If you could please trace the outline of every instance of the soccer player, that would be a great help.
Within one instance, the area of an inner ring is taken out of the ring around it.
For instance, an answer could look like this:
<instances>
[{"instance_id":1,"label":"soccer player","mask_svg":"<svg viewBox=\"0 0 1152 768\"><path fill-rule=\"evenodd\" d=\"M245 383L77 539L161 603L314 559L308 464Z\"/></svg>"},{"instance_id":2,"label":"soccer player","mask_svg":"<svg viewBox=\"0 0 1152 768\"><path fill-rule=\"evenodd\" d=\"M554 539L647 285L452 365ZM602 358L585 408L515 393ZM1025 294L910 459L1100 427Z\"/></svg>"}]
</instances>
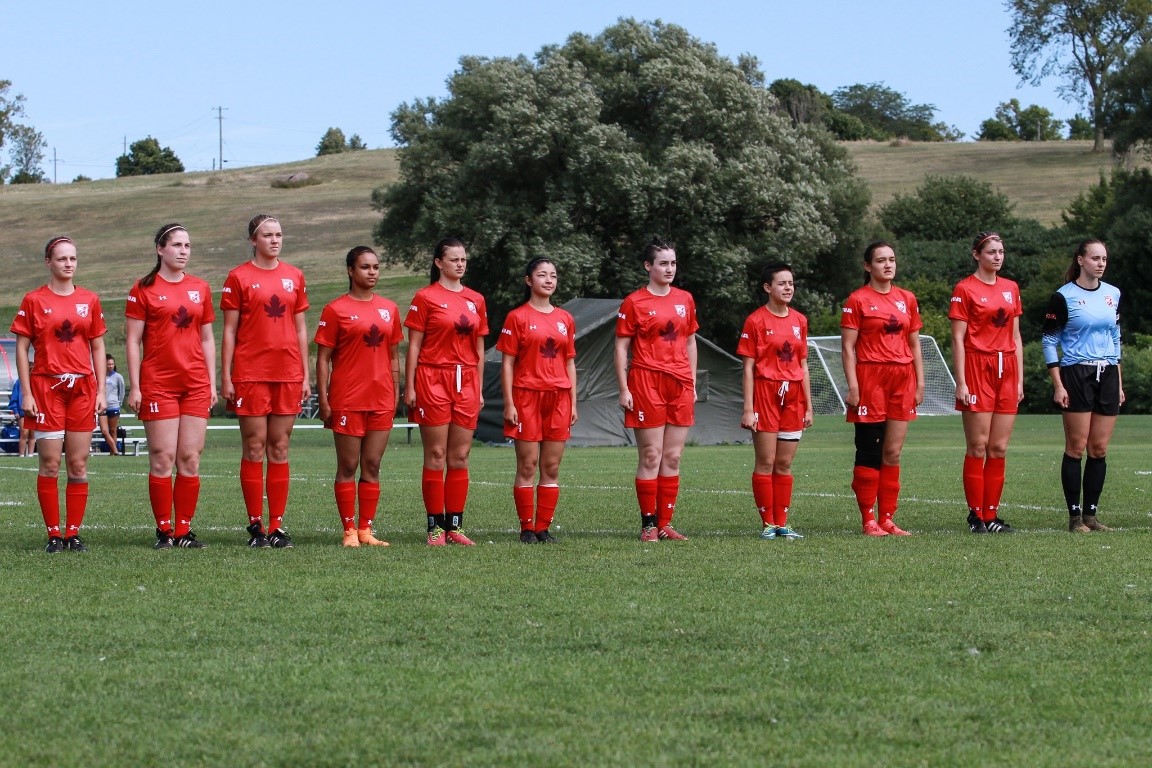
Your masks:
<instances>
[{"instance_id":1,"label":"soccer player","mask_svg":"<svg viewBox=\"0 0 1152 768\"><path fill-rule=\"evenodd\" d=\"M143 423L149 446L148 498L155 523L155 549L201 549L205 547L191 530L200 492L199 466L210 412L217 398L214 333L212 323L215 317L209 283L185 271L191 254L190 236L186 228L176 222L162 226L153 237L157 264L133 285L126 304L126 352L131 384L126 405L137 413Z\"/></svg>"},{"instance_id":2,"label":"soccer player","mask_svg":"<svg viewBox=\"0 0 1152 768\"><path fill-rule=\"evenodd\" d=\"M763 539L800 539L804 537L787 525L793 487L792 463L804 430L814 422L807 356L808 323L806 317L789 306L794 294L794 273L789 265L775 261L762 270L761 285L768 301L746 318L737 348L737 354L743 358L743 410L741 426L752 431L755 459L752 480L753 497L761 518Z\"/></svg>"},{"instance_id":3,"label":"soccer player","mask_svg":"<svg viewBox=\"0 0 1152 768\"><path fill-rule=\"evenodd\" d=\"M410 418L419 425L423 447L422 496L427 516L427 544L442 547L449 542L470 547L473 543L461 529L469 486L468 462L472 439L483 404L484 337L489 333L485 300L479 293L462 285L469 258L462 240L445 237L434 248L429 285L417 291L403 324L410 330L405 372L405 402Z\"/></svg>"},{"instance_id":4,"label":"soccer player","mask_svg":"<svg viewBox=\"0 0 1152 768\"><path fill-rule=\"evenodd\" d=\"M524 543L554 543L555 539L550 532L560 493L558 482L559 465L576 419L575 323L570 313L550 303L559 281L554 263L545 256L529 260L525 272L527 301L507 315L497 346L502 353L502 385L504 401L505 436L514 439L517 465L513 496L520 525L520 541ZM534 487L538 468L539 485Z\"/></svg>"},{"instance_id":5,"label":"soccer player","mask_svg":"<svg viewBox=\"0 0 1152 768\"><path fill-rule=\"evenodd\" d=\"M249 546L253 548L292 548L292 540L283 527L290 481L289 446L294 421L302 403L312 394L307 366L308 344L305 313L309 306L303 272L279 259L284 236L278 219L261 213L250 220L248 230L253 258L231 270L225 281L221 297L224 325L222 342L221 393L238 415L243 446L240 468L240 482L248 520ZM269 525L263 527L263 495L268 499ZM264 460L268 460L266 488L264 474Z\"/></svg>"},{"instance_id":6,"label":"soccer player","mask_svg":"<svg viewBox=\"0 0 1152 768\"><path fill-rule=\"evenodd\" d=\"M958 282L951 298L949 314L952 331L957 410L961 410L966 444L962 480L967 505L969 530L975 534L1012 532L1013 528L998 515L1005 478L1005 458L1019 404L1023 397L1023 345L1020 334L1019 320L1022 310L1019 289L1015 282L997 275L1004 263L1005 253L1001 237L993 232L982 232L974 238L971 253L976 265L975 273Z\"/></svg>"},{"instance_id":7,"label":"soccer player","mask_svg":"<svg viewBox=\"0 0 1152 768\"><path fill-rule=\"evenodd\" d=\"M680 460L695 413L697 353L695 334L698 328L693 295L672 285L677 269L675 245L657 236L645 248L641 259L649 278L647 285L626 296L617 315L614 361L619 388L619 405L624 409L625 427L633 429L639 454L635 485L641 518L641 542L687 539L671 526L679 490Z\"/></svg>"},{"instance_id":8,"label":"soccer player","mask_svg":"<svg viewBox=\"0 0 1152 768\"><path fill-rule=\"evenodd\" d=\"M917 406L923 401L925 384L919 333L922 324L915 295L893 284L896 272L896 255L892 246L884 241L868 244L864 256L865 284L850 295L842 308L841 320L843 364L848 386L846 419L855 425L856 454L852 485L863 522L865 536L911 535L894 523L900 488L900 457L910 421L917 419Z\"/></svg>"},{"instance_id":9,"label":"soccer player","mask_svg":"<svg viewBox=\"0 0 1152 768\"><path fill-rule=\"evenodd\" d=\"M403 335L396 304L374 292L380 273L379 256L368 246L356 246L346 254L346 267L349 279L349 291L324 307L314 339L317 345L316 378L320 419L333 432L337 464L334 491L337 510L343 527L343 547L389 546L388 542L374 537L373 526L380 494L379 465L392 429L397 403L399 368L398 347ZM356 515L359 501L359 524Z\"/></svg>"},{"instance_id":10,"label":"soccer player","mask_svg":"<svg viewBox=\"0 0 1152 768\"><path fill-rule=\"evenodd\" d=\"M106 374L105 383L106 409L99 414L98 419L99 426L110 455L119 455L118 438L117 434L122 404L126 394L124 377L116 371L116 364L112 355L106 355Z\"/></svg>"},{"instance_id":11,"label":"soccer player","mask_svg":"<svg viewBox=\"0 0 1152 768\"><path fill-rule=\"evenodd\" d=\"M87 465L97 414L106 407L104 388L106 352L103 338L107 330L98 295L73 283L79 257L73 240L59 235L45 245L44 259L50 275L47 284L25 294L10 330L17 338L17 371L23 386L24 426L33 430L38 446L37 498L48 533L47 553L88 551L79 534L84 517L89 493ZM61 531L58 479L62 457L66 458L65 529ZM35 363L30 363L29 350L34 350Z\"/></svg>"},{"instance_id":12,"label":"soccer player","mask_svg":"<svg viewBox=\"0 0 1152 768\"><path fill-rule=\"evenodd\" d=\"M1109 261L1106 247L1102 241L1091 239L1079 243L1066 274L1066 282L1052 295L1045 317L1042 343L1044 357L1054 389L1053 400L1062 410L1065 444L1061 468L1061 480L1069 516L1069 531L1076 533L1112 530L1097 520L1098 505L1106 477L1106 453L1120 407L1125 401L1121 372L1121 337L1118 319L1120 290L1101 280ZM1081 459L1086 449L1089 454L1081 476Z\"/></svg>"}]
</instances>

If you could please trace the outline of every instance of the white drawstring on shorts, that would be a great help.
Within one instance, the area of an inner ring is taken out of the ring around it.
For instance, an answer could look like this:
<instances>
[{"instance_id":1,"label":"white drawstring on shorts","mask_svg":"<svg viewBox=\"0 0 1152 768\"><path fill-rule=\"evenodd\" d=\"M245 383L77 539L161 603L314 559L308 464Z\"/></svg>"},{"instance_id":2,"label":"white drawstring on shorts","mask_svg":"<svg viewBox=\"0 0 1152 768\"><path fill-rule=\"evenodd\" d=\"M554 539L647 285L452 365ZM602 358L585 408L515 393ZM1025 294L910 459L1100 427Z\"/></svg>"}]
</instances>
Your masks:
<instances>
[{"instance_id":1,"label":"white drawstring on shorts","mask_svg":"<svg viewBox=\"0 0 1152 768\"><path fill-rule=\"evenodd\" d=\"M780 405L783 406L784 404L786 395L789 390L790 381L783 381L777 393L780 398Z\"/></svg>"},{"instance_id":2,"label":"white drawstring on shorts","mask_svg":"<svg viewBox=\"0 0 1152 768\"><path fill-rule=\"evenodd\" d=\"M73 388L75 383L78 379L83 378L86 374L68 373L63 373L53 376L58 380L56 384L52 385L51 389L53 390L62 384L67 383L68 388Z\"/></svg>"},{"instance_id":3,"label":"white drawstring on shorts","mask_svg":"<svg viewBox=\"0 0 1152 768\"><path fill-rule=\"evenodd\" d=\"M463 366L457 363L456 368L456 377L455 381L456 387L456 392L461 394L462 390L462 374Z\"/></svg>"},{"instance_id":4,"label":"white drawstring on shorts","mask_svg":"<svg viewBox=\"0 0 1152 768\"><path fill-rule=\"evenodd\" d=\"M998 358L998 378L1003 378L1004 366L1004 353L1001 351L997 352Z\"/></svg>"}]
</instances>

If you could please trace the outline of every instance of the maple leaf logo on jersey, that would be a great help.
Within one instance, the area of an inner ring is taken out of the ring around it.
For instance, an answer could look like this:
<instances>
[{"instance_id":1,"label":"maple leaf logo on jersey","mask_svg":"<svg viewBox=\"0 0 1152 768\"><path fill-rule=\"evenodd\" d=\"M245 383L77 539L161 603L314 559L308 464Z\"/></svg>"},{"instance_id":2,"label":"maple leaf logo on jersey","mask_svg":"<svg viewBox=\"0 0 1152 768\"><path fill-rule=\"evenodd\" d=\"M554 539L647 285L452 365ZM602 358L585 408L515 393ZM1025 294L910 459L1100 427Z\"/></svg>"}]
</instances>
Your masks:
<instances>
[{"instance_id":1,"label":"maple leaf logo on jersey","mask_svg":"<svg viewBox=\"0 0 1152 768\"><path fill-rule=\"evenodd\" d=\"M785 341L782 347L777 351L777 355L780 362L785 363L789 363L793 361L794 357L794 352L793 347L790 341Z\"/></svg>"},{"instance_id":2,"label":"maple leaf logo on jersey","mask_svg":"<svg viewBox=\"0 0 1152 768\"><path fill-rule=\"evenodd\" d=\"M200 292L197 290L188 290L187 293L190 301L195 304L200 304L201 300L200 296Z\"/></svg>"},{"instance_id":3,"label":"maple leaf logo on jersey","mask_svg":"<svg viewBox=\"0 0 1152 768\"><path fill-rule=\"evenodd\" d=\"M284 317L286 310L286 305L280 299L278 295L273 294L268 304L265 305L264 308L269 318L278 319Z\"/></svg>"},{"instance_id":4,"label":"maple leaf logo on jersey","mask_svg":"<svg viewBox=\"0 0 1152 768\"><path fill-rule=\"evenodd\" d=\"M540 346L540 356L545 359L555 359L558 355L558 347L554 338L549 336L543 345Z\"/></svg>"},{"instance_id":5,"label":"maple leaf logo on jersey","mask_svg":"<svg viewBox=\"0 0 1152 768\"><path fill-rule=\"evenodd\" d=\"M673 323L670 319L664 328L659 334L662 340L670 344L675 342L679 336Z\"/></svg>"},{"instance_id":6,"label":"maple leaf logo on jersey","mask_svg":"<svg viewBox=\"0 0 1152 768\"><path fill-rule=\"evenodd\" d=\"M468 317L462 313L459 318L454 324L455 331L462 336L472 335L474 326Z\"/></svg>"},{"instance_id":7,"label":"maple leaf logo on jersey","mask_svg":"<svg viewBox=\"0 0 1152 768\"><path fill-rule=\"evenodd\" d=\"M178 310L172 318L172 321L176 328L182 330L189 328L192 324L193 320L193 316L188 311L185 306L181 305Z\"/></svg>"},{"instance_id":8,"label":"maple leaf logo on jersey","mask_svg":"<svg viewBox=\"0 0 1152 768\"><path fill-rule=\"evenodd\" d=\"M901 333L901 324L895 315L890 315L888 321L883 325L883 329L886 334L893 335Z\"/></svg>"},{"instance_id":9,"label":"maple leaf logo on jersey","mask_svg":"<svg viewBox=\"0 0 1152 768\"><path fill-rule=\"evenodd\" d=\"M76 330L70 320L65 320L63 323L55 332L56 339L62 343L69 344L73 341L76 335Z\"/></svg>"},{"instance_id":10,"label":"maple leaf logo on jersey","mask_svg":"<svg viewBox=\"0 0 1152 768\"><path fill-rule=\"evenodd\" d=\"M379 348L384 341L384 337L381 333L379 328L374 323L369 327L369 332L363 336L364 341L366 346L370 348Z\"/></svg>"},{"instance_id":11,"label":"maple leaf logo on jersey","mask_svg":"<svg viewBox=\"0 0 1152 768\"><path fill-rule=\"evenodd\" d=\"M1010 317L1004 308L1000 307L991 320L992 325L997 328L1003 328L1008 324Z\"/></svg>"}]
</instances>

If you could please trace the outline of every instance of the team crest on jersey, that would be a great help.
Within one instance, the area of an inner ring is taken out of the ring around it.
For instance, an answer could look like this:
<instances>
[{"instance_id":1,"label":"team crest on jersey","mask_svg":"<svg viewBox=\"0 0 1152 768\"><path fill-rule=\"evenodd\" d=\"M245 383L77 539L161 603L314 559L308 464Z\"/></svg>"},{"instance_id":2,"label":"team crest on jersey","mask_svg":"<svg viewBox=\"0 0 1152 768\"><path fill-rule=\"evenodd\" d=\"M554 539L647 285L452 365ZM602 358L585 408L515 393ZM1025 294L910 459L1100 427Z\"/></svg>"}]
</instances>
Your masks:
<instances>
[{"instance_id":1,"label":"team crest on jersey","mask_svg":"<svg viewBox=\"0 0 1152 768\"><path fill-rule=\"evenodd\" d=\"M801 336L801 330L799 326L792 326L792 330L795 338L800 340Z\"/></svg>"},{"instance_id":2,"label":"team crest on jersey","mask_svg":"<svg viewBox=\"0 0 1152 768\"><path fill-rule=\"evenodd\" d=\"M902 313L907 314L907 310L905 301L897 300L895 303L896 308Z\"/></svg>"},{"instance_id":3,"label":"team crest on jersey","mask_svg":"<svg viewBox=\"0 0 1152 768\"><path fill-rule=\"evenodd\" d=\"M558 321L557 324L557 328L559 333L564 336L567 336L567 332L568 334L566 323Z\"/></svg>"},{"instance_id":4,"label":"team crest on jersey","mask_svg":"<svg viewBox=\"0 0 1152 768\"><path fill-rule=\"evenodd\" d=\"M282 285L284 290L288 292L294 292L294 280L289 278L281 278Z\"/></svg>"},{"instance_id":5,"label":"team crest on jersey","mask_svg":"<svg viewBox=\"0 0 1152 768\"><path fill-rule=\"evenodd\" d=\"M1013 296L1010 291L1006 291L1001 293L1008 304L1013 304Z\"/></svg>"},{"instance_id":6,"label":"team crest on jersey","mask_svg":"<svg viewBox=\"0 0 1152 768\"><path fill-rule=\"evenodd\" d=\"M197 290L190 290L187 292L190 301L196 304L199 304L201 300L200 296L200 292Z\"/></svg>"},{"instance_id":7,"label":"team crest on jersey","mask_svg":"<svg viewBox=\"0 0 1152 768\"><path fill-rule=\"evenodd\" d=\"M77 313L80 317L85 318L89 316L89 304L76 304L75 307Z\"/></svg>"},{"instance_id":8,"label":"team crest on jersey","mask_svg":"<svg viewBox=\"0 0 1152 768\"><path fill-rule=\"evenodd\" d=\"M1115 306L1114 305L1112 296L1105 296L1105 304L1109 307Z\"/></svg>"},{"instance_id":9,"label":"team crest on jersey","mask_svg":"<svg viewBox=\"0 0 1152 768\"><path fill-rule=\"evenodd\" d=\"M476 315L476 306L471 300L466 300L466 303L469 310L471 312Z\"/></svg>"},{"instance_id":10,"label":"team crest on jersey","mask_svg":"<svg viewBox=\"0 0 1152 768\"><path fill-rule=\"evenodd\" d=\"M675 309L678 316L682 318L686 318L686 306L681 304L675 304Z\"/></svg>"},{"instance_id":11,"label":"team crest on jersey","mask_svg":"<svg viewBox=\"0 0 1152 768\"><path fill-rule=\"evenodd\" d=\"M382 308L378 308L379 315L384 322L391 322L391 314L389 309Z\"/></svg>"}]
</instances>

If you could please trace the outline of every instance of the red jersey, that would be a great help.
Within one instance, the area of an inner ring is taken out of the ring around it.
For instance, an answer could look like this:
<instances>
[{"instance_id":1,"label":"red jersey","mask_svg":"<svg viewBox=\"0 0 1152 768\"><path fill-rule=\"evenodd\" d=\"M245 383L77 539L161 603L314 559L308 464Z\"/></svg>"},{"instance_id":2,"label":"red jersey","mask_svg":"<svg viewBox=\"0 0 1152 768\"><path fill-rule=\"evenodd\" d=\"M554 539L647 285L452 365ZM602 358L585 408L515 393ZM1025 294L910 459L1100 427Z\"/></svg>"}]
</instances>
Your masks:
<instances>
[{"instance_id":1,"label":"red jersey","mask_svg":"<svg viewBox=\"0 0 1152 768\"><path fill-rule=\"evenodd\" d=\"M886 294L879 293L866 284L852 293L844 303L841 318L841 328L855 328L859 332L855 348L857 362L888 363L910 363L914 360L907 336L923 327L916 298L911 292L895 286Z\"/></svg>"},{"instance_id":2,"label":"red jersey","mask_svg":"<svg viewBox=\"0 0 1152 768\"><path fill-rule=\"evenodd\" d=\"M422 332L424 336L418 359L418 365L441 366L477 366L479 362L477 339L489 334L485 300L479 293L466 287L459 292L450 291L437 282L420 289L413 298L404 323L405 327Z\"/></svg>"},{"instance_id":3,"label":"red jersey","mask_svg":"<svg viewBox=\"0 0 1152 768\"><path fill-rule=\"evenodd\" d=\"M699 329L694 300L689 292L671 286L668 296L657 296L644 287L633 292L624 299L617 316L616 337L631 337L631 366L664 372L690 385L695 378L687 357L687 339Z\"/></svg>"},{"instance_id":4,"label":"red jersey","mask_svg":"<svg viewBox=\"0 0 1152 768\"><path fill-rule=\"evenodd\" d=\"M240 311L232 362L232 381L237 382L300 382L303 378L305 364L301 357L294 316L309 309L303 273L298 268L281 261L272 270L263 269L250 262L239 265L230 272L225 281L221 297L221 311Z\"/></svg>"},{"instance_id":5,"label":"red jersey","mask_svg":"<svg viewBox=\"0 0 1152 768\"><path fill-rule=\"evenodd\" d=\"M575 325L571 314L560 308L553 308L552 312L546 314L525 303L508 314L496 346L499 351L515 356L513 383L515 387L536 390L552 390L571 389L572 383L568 376L567 361L575 357Z\"/></svg>"},{"instance_id":6,"label":"red jersey","mask_svg":"<svg viewBox=\"0 0 1152 768\"><path fill-rule=\"evenodd\" d=\"M957 284L952 296L948 315L950 320L959 320L967 323L967 330L964 340L964 350L980 352L1015 352L1016 348L1013 333L1014 319L1023 313L1018 284L1009 279L997 277L995 282L990 285L980 280L974 275L970 275Z\"/></svg>"},{"instance_id":7,"label":"red jersey","mask_svg":"<svg viewBox=\"0 0 1152 768\"><path fill-rule=\"evenodd\" d=\"M157 273L152 286L144 287L137 281L130 291L125 310L126 318L144 321L143 342L144 353L140 371L141 383L146 382L150 391L165 391L179 389L191 382L209 382L210 378L201 340L201 326L211 324L215 318L209 284L202 279L186 274L180 282L170 282Z\"/></svg>"},{"instance_id":8,"label":"red jersey","mask_svg":"<svg viewBox=\"0 0 1152 768\"><path fill-rule=\"evenodd\" d=\"M804 315L790 308L786 317L778 317L763 306L749 315L745 322L737 348L738 355L752 359L754 363L754 374L756 378L778 381L803 381L803 362L807 357L808 322Z\"/></svg>"},{"instance_id":9,"label":"red jersey","mask_svg":"<svg viewBox=\"0 0 1152 768\"><path fill-rule=\"evenodd\" d=\"M333 350L328 395L329 403L333 411L389 411L396 407L396 397L389 351L403 339L397 306L389 299L376 295L367 300L359 300L345 294L324 307L314 339L316 344Z\"/></svg>"},{"instance_id":10,"label":"red jersey","mask_svg":"<svg viewBox=\"0 0 1152 768\"><path fill-rule=\"evenodd\" d=\"M10 327L12 333L29 338L35 354L30 373L34 375L94 374L90 343L93 339L102 337L107 330L98 295L88 290L76 286L70 295L57 295L46 284L26 294Z\"/></svg>"}]
</instances>

